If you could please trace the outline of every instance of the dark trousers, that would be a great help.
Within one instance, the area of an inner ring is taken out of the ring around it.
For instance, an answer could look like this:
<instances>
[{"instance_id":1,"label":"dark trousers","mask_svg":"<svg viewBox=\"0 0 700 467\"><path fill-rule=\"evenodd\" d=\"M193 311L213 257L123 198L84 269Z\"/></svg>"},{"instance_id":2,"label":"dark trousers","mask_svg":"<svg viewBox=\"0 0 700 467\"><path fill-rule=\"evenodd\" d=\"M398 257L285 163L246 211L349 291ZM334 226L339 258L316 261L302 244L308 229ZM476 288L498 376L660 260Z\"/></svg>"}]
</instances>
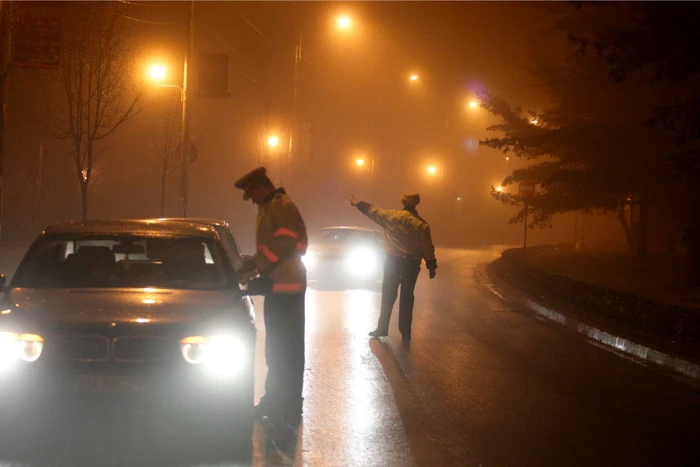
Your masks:
<instances>
[{"instance_id":1,"label":"dark trousers","mask_svg":"<svg viewBox=\"0 0 700 467\"><path fill-rule=\"evenodd\" d=\"M404 337L410 337L414 302L414 291L420 268L420 259L414 258L406 258L394 256L388 256L385 263L384 269L382 289L381 310L377 328L380 332L388 332L389 325L393 307L398 295L398 290L400 285L399 318L399 329Z\"/></svg>"},{"instance_id":2,"label":"dark trousers","mask_svg":"<svg viewBox=\"0 0 700 467\"><path fill-rule=\"evenodd\" d=\"M268 372L265 384L265 403L269 403L282 418L291 418L298 417L302 410L302 396L305 359L305 293L298 294L270 294L265 297L264 308L264 319L266 330L265 355Z\"/></svg>"}]
</instances>

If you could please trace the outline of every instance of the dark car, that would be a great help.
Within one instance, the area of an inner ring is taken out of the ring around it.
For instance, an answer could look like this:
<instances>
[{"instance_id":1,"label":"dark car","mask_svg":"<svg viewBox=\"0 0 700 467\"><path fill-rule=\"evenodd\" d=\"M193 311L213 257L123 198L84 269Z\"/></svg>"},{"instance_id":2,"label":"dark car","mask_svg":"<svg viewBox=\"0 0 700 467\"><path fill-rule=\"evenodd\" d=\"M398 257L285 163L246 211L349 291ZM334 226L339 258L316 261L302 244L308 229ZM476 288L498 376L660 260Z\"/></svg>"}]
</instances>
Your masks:
<instances>
[{"instance_id":1,"label":"dark car","mask_svg":"<svg viewBox=\"0 0 700 467\"><path fill-rule=\"evenodd\" d=\"M375 288L381 281L383 270L383 264L385 256L382 235L379 231L357 227L338 226L321 229L310 241L306 254L302 259L306 265L309 281L324 287L352 287Z\"/></svg>"},{"instance_id":2,"label":"dark car","mask_svg":"<svg viewBox=\"0 0 700 467\"><path fill-rule=\"evenodd\" d=\"M233 274L234 258L216 228L198 222L154 220L117 220L64 223L48 227L29 248L5 293L6 297L0 313L0 424L11 429L33 419L43 425L53 419L61 424L83 413L94 419L109 411L155 420L154 427L181 426L192 432L200 427L226 439L250 442L254 388L255 322L251 299L242 295Z\"/></svg>"}]
</instances>

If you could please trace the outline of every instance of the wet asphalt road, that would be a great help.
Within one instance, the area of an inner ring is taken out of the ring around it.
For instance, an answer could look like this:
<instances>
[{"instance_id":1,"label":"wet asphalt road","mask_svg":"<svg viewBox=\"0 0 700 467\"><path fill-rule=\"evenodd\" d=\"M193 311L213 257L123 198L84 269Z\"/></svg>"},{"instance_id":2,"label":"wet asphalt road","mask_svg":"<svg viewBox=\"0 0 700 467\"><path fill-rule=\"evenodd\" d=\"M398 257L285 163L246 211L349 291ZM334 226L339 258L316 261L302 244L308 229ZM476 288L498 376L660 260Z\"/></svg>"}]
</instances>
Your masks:
<instances>
[{"instance_id":1,"label":"wet asphalt road","mask_svg":"<svg viewBox=\"0 0 700 467\"><path fill-rule=\"evenodd\" d=\"M481 285L478 266L497 257L499 249L439 251L438 277L431 282L422 270L416 293L413 339L409 347L402 345L394 316L389 338L370 340L365 334L375 327L380 295L364 290L330 291L310 289L307 294L307 362L304 421L295 446L268 450L262 430L256 428L251 455L236 462L224 459L224 448L200 441L158 441L123 432L117 438L109 426L90 426L68 442L31 441L0 453L0 467L71 466L181 466L193 467L238 465L351 466L700 466L700 390L667 374L616 355L555 324L538 320L517 306L506 304ZM256 299L259 317L259 356L264 342L260 299ZM258 396L264 380L264 361L258 359Z\"/></svg>"}]
</instances>

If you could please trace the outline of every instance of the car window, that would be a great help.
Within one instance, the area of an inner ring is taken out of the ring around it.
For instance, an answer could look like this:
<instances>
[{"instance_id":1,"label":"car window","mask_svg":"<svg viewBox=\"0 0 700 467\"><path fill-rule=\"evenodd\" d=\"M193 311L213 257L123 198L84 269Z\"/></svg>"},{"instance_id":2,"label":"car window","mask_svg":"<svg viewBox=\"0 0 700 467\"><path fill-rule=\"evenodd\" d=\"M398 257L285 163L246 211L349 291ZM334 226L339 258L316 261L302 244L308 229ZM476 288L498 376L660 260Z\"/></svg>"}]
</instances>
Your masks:
<instances>
[{"instance_id":1,"label":"car window","mask_svg":"<svg viewBox=\"0 0 700 467\"><path fill-rule=\"evenodd\" d=\"M218 289L227 286L227 260L221 245L212 238L160 236L104 235L83 235L41 237L29 251L18 269L13 281L13 287L49 288L60 287L74 288L147 287L186 289Z\"/></svg>"},{"instance_id":2,"label":"car window","mask_svg":"<svg viewBox=\"0 0 700 467\"><path fill-rule=\"evenodd\" d=\"M351 244L361 242L373 242L373 234L371 231L367 231L351 229L326 229L319 232L316 237L316 243L335 244Z\"/></svg>"},{"instance_id":3,"label":"car window","mask_svg":"<svg viewBox=\"0 0 700 467\"><path fill-rule=\"evenodd\" d=\"M231 260L235 269L241 266L242 263L240 258L241 256L240 250L231 232L228 227L220 226L222 227L217 227L217 231L218 231L227 250L231 256Z\"/></svg>"}]
</instances>

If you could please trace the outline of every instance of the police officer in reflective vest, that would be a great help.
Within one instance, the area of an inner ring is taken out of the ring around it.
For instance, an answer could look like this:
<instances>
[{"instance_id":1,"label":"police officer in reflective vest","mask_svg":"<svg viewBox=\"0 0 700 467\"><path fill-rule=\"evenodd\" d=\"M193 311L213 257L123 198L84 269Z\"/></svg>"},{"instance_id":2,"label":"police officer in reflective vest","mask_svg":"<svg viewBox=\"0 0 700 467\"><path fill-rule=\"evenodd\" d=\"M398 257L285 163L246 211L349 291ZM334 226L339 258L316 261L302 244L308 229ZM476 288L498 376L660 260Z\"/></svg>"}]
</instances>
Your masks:
<instances>
[{"instance_id":1,"label":"police officer in reflective vest","mask_svg":"<svg viewBox=\"0 0 700 467\"><path fill-rule=\"evenodd\" d=\"M266 330L265 354L268 371L265 387L265 394L256 408L256 415L261 421L275 424L298 425L301 419L303 378L305 359L305 307L306 271L301 258L306 251L307 243L306 226L296 206L283 188L275 188L264 167L260 167L247 174L235 182L235 186L244 191L243 200L250 200L258 206L256 237L257 251L253 257L242 265L236 273L244 280L260 275L267 282L266 290L254 294L265 294L264 309L264 319Z\"/></svg>"},{"instance_id":2,"label":"police officer in reflective vest","mask_svg":"<svg viewBox=\"0 0 700 467\"><path fill-rule=\"evenodd\" d=\"M431 279L436 276L437 263L429 225L424 219L419 216L416 208L420 201L419 193L408 193L402 197L403 210L382 209L351 197L351 204L384 229L387 258L385 263L382 289L381 310L377 328L368 334L372 337L387 336L392 311L400 285L399 326L403 341L410 341L414 299L414 290L422 261L424 259Z\"/></svg>"}]
</instances>

